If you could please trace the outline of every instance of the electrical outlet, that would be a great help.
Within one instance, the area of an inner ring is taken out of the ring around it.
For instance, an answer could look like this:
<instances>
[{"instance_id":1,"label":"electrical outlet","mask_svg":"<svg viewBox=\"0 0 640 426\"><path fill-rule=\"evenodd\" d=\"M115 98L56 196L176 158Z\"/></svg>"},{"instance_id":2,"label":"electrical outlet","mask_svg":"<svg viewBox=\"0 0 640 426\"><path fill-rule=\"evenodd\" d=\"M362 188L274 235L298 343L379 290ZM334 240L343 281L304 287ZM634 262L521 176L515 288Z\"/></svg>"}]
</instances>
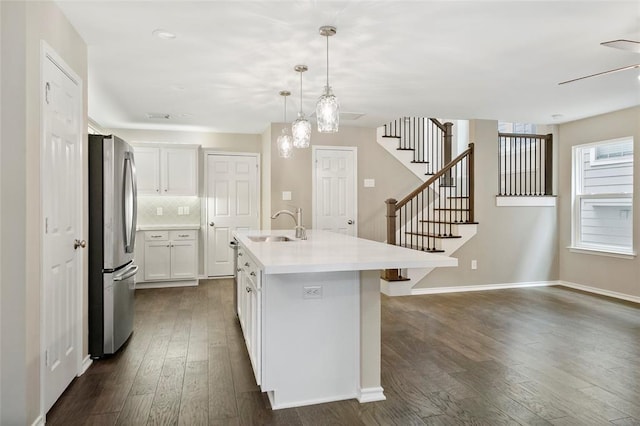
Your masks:
<instances>
[{"instance_id":1,"label":"electrical outlet","mask_svg":"<svg viewBox=\"0 0 640 426\"><path fill-rule=\"evenodd\" d=\"M283 191L282 194L282 200L285 201L289 201L293 198L292 197L291 191Z\"/></svg>"},{"instance_id":2,"label":"electrical outlet","mask_svg":"<svg viewBox=\"0 0 640 426\"><path fill-rule=\"evenodd\" d=\"M178 215L184 215L184 208L182 207L178 207Z\"/></svg>"},{"instance_id":3,"label":"electrical outlet","mask_svg":"<svg viewBox=\"0 0 640 426\"><path fill-rule=\"evenodd\" d=\"M303 299L321 299L322 297L322 287L320 286L304 286L303 289Z\"/></svg>"},{"instance_id":4,"label":"electrical outlet","mask_svg":"<svg viewBox=\"0 0 640 426\"><path fill-rule=\"evenodd\" d=\"M189 206L184 206L183 211L184 215L189 215L190 213L190 211Z\"/></svg>"},{"instance_id":5,"label":"electrical outlet","mask_svg":"<svg viewBox=\"0 0 640 426\"><path fill-rule=\"evenodd\" d=\"M472 270L476 270L477 268L477 260L472 260L471 263L471 268Z\"/></svg>"},{"instance_id":6,"label":"electrical outlet","mask_svg":"<svg viewBox=\"0 0 640 426\"><path fill-rule=\"evenodd\" d=\"M158 216L162 216L163 214L163 208L161 207L157 207L156 212L156 213Z\"/></svg>"}]
</instances>

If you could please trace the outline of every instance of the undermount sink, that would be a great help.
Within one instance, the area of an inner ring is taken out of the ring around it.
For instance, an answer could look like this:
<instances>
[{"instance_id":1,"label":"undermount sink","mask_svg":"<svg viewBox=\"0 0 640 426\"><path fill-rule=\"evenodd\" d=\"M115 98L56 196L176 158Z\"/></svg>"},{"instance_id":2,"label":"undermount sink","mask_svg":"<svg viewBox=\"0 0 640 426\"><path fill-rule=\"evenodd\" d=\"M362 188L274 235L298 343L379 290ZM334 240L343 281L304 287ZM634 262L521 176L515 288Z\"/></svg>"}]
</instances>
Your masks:
<instances>
[{"instance_id":1,"label":"undermount sink","mask_svg":"<svg viewBox=\"0 0 640 426\"><path fill-rule=\"evenodd\" d=\"M251 241L258 242L284 242L293 241L295 240L286 236L278 235L264 235L262 236L248 236L248 237Z\"/></svg>"}]
</instances>

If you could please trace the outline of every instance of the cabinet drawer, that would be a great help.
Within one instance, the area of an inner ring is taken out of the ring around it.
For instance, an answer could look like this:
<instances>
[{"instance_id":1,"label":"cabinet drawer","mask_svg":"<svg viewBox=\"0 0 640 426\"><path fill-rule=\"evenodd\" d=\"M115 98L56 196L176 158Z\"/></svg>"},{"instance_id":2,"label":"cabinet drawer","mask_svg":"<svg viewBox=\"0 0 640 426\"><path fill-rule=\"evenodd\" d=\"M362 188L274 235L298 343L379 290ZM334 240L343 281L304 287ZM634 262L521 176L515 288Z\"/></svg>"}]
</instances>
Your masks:
<instances>
[{"instance_id":1,"label":"cabinet drawer","mask_svg":"<svg viewBox=\"0 0 640 426\"><path fill-rule=\"evenodd\" d=\"M169 232L167 231L146 231L145 234L145 241L165 241L169 239Z\"/></svg>"},{"instance_id":2,"label":"cabinet drawer","mask_svg":"<svg viewBox=\"0 0 640 426\"><path fill-rule=\"evenodd\" d=\"M169 237L172 241L183 240L195 240L196 238L196 230L173 230L169 232Z\"/></svg>"}]
</instances>

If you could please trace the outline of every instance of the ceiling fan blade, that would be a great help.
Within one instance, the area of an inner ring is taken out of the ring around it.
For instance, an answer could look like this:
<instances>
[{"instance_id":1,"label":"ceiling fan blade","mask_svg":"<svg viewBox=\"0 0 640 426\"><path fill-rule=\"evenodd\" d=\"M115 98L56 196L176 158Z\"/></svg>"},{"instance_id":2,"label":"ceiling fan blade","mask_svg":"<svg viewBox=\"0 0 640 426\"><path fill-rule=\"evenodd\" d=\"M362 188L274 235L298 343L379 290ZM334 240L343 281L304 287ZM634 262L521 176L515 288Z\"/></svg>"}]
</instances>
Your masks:
<instances>
[{"instance_id":1,"label":"ceiling fan blade","mask_svg":"<svg viewBox=\"0 0 640 426\"><path fill-rule=\"evenodd\" d=\"M636 41L623 39L618 39L620 40L616 40L604 42L601 43L602 46L610 47L633 52L640 53L640 42Z\"/></svg>"},{"instance_id":2,"label":"ceiling fan blade","mask_svg":"<svg viewBox=\"0 0 640 426\"><path fill-rule=\"evenodd\" d=\"M627 70L636 68L640 68L640 64L634 64L636 65L631 65L619 68L601 72L581 77L565 81L558 83L560 85L566 84L593 77L605 75L614 73Z\"/></svg>"}]
</instances>

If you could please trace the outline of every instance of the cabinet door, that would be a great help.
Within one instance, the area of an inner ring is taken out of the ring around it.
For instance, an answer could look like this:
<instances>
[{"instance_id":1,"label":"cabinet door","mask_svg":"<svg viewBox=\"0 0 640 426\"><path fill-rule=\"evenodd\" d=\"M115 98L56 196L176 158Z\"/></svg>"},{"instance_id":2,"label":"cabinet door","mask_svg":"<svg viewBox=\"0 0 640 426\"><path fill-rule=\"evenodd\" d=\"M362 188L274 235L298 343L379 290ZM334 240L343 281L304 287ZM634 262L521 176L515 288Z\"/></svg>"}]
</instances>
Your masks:
<instances>
[{"instance_id":1,"label":"cabinet door","mask_svg":"<svg viewBox=\"0 0 640 426\"><path fill-rule=\"evenodd\" d=\"M134 147L134 158L136 166L138 195L160 195L160 149L152 147Z\"/></svg>"},{"instance_id":2,"label":"cabinet door","mask_svg":"<svg viewBox=\"0 0 640 426\"><path fill-rule=\"evenodd\" d=\"M171 241L171 278L176 279L196 278L197 274L197 253L195 241Z\"/></svg>"},{"instance_id":3,"label":"cabinet door","mask_svg":"<svg viewBox=\"0 0 640 426\"><path fill-rule=\"evenodd\" d=\"M139 268L137 273L135 276L135 282L141 282L145 281L145 274L144 269L145 259L144 253L145 239L145 231L137 231L136 236L134 254L134 262Z\"/></svg>"},{"instance_id":4,"label":"cabinet door","mask_svg":"<svg viewBox=\"0 0 640 426\"><path fill-rule=\"evenodd\" d=\"M250 284L250 290L248 298L248 310L250 313L248 316L248 320L251 324L248 324L249 334L247 341L248 350L254 373L255 378L258 385L261 384L261 314L261 292L257 288L255 280L255 277L250 276L248 280Z\"/></svg>"},{"instance_id":5,"label":"cabinet door","mask_svg":"<svg viewBox=\"0 0 640 426\"><path fill-rule=\"evenodd\" d=\"M166 195L190 195L194 196L198 195L197 190L197 149L187 148L163 148L162 153L162 192Z\"/></svg>"},{"instance_id":6,"label":"cabinet door","mask_svg":"<svg viewBox=\"0 0 640 426\"><path fill-rule=\"evenodd\" d=\"M171 278L171 271L170 267L171 259L171 249L169 241L154 241L152 242L146 242L145 245L144 276L146 281L155 280L165 280Z\"/></svg>"}]
</instances>

